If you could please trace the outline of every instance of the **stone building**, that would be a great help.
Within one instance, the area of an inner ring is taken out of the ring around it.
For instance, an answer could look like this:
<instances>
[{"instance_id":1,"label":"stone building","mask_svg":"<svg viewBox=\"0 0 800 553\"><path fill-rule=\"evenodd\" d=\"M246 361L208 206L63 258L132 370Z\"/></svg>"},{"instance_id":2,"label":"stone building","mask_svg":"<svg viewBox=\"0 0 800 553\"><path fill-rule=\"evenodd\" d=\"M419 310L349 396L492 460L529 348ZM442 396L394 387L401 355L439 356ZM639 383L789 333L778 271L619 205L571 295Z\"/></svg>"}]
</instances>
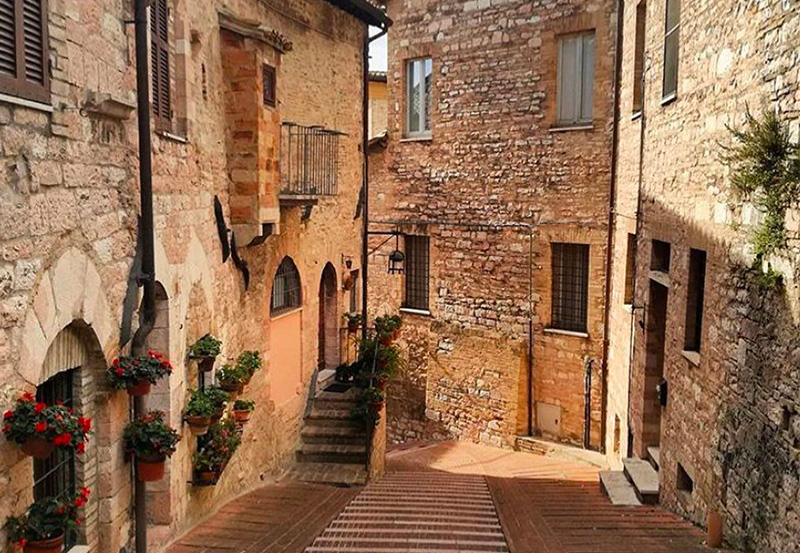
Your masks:
<instances>
[{"instance_id":1,"label":"stone building","mask_svg":"<svg viewBox=\"0 0 800 553\"><path fill-rule=\"evenodd\" d=\"M149 486L150 543L155 551L231 497L282 474L291 464L312 376L316 368L338 364L341 315L355 300L340 284L360 267L361 222L354 219L362 185L363 49L367 26L387 23L381 12L362 0L245 0L198 2L155 0L151 8L153 159L158 314L149 346L164 353L177 369L148 396L148 407L166 410L169 422L184 435L162 482ZM0 3L0 386L1 402L8 407L24 391L69 399L96 424L85 455L71 458L49 476L5 439L0 444L0 519L23 512L42 488L57 493L68 487L88 486L92 493L77 550L102 553L132 550L132 472L120 440L131 409L127 394L110 388L104 371L110 361L130 348L120 336L131 310L123 308L137 248L138 163L132 2L105 0L12 0ZM192 486L192 457L197 441L181 423L188 389L198 387L198 368L186 358L187 346L209 331L224 341L220 363L246 349L259 350L266 362L245 393L258 404L241 446L215 487ZM235 235L239 262L223 261L223 246ZM305 153L311 141L320 146L314 158ZM220 202L222 218L215 220L215 198ZM9 551L3 531L0 549Z\"/></svg>"},{"instance_id":2,"label":"stone building","mask_svg":"<svg viewBox=\"0 0 800 553\"><path fill-rule=\"evenodd\" d=\"M619 102L619 126L612 259L612 292L609 303L608 397L606 451L617 465L625 456L646 457L649 448L660 446L661 503L703 525L710 510L722 513L730 541L748 551L785 552L800 550L798 451L800 443L798 296L799 211L790 209L785 223L790 247L767 260L781 280L772 286L754 263L753 237L764 215L734 192L722 147L734 143L727 126L742 128L748 107L756 116L764 110L777 111L796 141L800 132L800 77L797 54L800 43L800 6L794 1L629 0L624 2ZM655 386L666 382L665 398L659 397Z\"/></svg>"},{"instance_id":3,"label":"stone building","mask_svg":"<svg viewBox=\"0 0 800 553\"><path fill-rule=\"evenodd\" d=\"M371 239L370 306L374 315L400 308L405 320L404 336L411 355L407 371L389 396L390 438L396 441L448 436L497 445L513 445L517 436L533 432L559 440L601 447L603 382L601 376L613 106L614 4L611 0L540 2L517 1L391 0L386 5L394 23L389 34L389 120L387 145L375 144L371 153L370 226L374 234ZM388 255L396 248L405 254L404 274L388 274ZM587 365L593 380L586 390Z\"/></svg>"},{"instance_id":4,"label":"stone building","mask_svg":"<svg viewBox=\"0 0 800 553\"><path fill-rule=\"evenodd\" d=\"M369 76L369 136L370 140L379 137L385 136L388 124L388 96L387 77L385 72L379 71L370 71Z\"/></svg>"}]
</instances>

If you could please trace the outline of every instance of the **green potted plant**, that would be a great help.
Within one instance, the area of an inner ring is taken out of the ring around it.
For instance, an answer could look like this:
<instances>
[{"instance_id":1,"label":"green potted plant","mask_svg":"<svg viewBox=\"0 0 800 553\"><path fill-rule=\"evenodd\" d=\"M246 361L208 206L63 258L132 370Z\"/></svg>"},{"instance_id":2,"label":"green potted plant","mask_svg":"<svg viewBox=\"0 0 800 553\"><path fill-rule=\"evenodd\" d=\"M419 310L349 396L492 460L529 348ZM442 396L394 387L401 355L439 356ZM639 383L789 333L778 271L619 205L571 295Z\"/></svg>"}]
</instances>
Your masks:
<instances>
[{"instance_id":1,"label":"green potted plant","mask_svg":"<svg viewBox=\"0 0 800 553\"><path fill-rule=\"evenodd\" d=\"M249 421L255 408L255 402L251 400L245 400L239 399L234 402L233 411L234 421L241 427Z\"/></svg>"},{"instance_id":2,"label":"green potted plant","mask_svg":"<svg viewBox=\"0 0 800 553\"><path fill-rule=\"evenodd\" d=\"M361 389L356 397L356 403L351 412L351 417L361 421L368 427L377 425L380 420L380 413L384 404L384 398L382 393L374 387Z\"/></svg>"},{"instance_id":3,"label":"green potted plant","mask_svg":"<svg viewBox=\"0 0 800 553\"><path fill-rule=\"evenodd\" d=\"M352 334L356 334L361 325L362 318L360 314L356 312L346 313L344 315L348 333Z\"/></svg>"},{"instance_id":4,"label":"green potted plant","mask_svg":"<svg viewBox=\"0 0 800 553\"><path fill-rule=\"evenodd\" d=\"M206 394L201 390L193 390L189 390L190 398L184 409L184 420L194 435L205 435L211 423L211 418L218 410L216 403Z\"/></svg>"},{"instance_id":5,"label":"green potted plant","mask_svg":"<svg viewBox=\"0 0 800 553\"><path fill-rule=\"evenodd\" d=\"M178 433L164 421L165 413L158 411L151 412L132 421L125 428L123 436L126 452L135 457L137 477L144 482L158 481L163 477L166 458L170 456L175 452L179 437Z\"/></svg>"},{"instance_id":6,"label":"green potted plant","mask_svg":"<svg viewBox=\"0 0 800 553\"><path fill-rule=\"evenodd\" d=\"M383 345L391 345L399 338L402 325L402 318L398 315L386 315L375 318L375 328L378 338Z\"/></svg>"},{"instance_id":7,"label":"green potted plant","mask_svg":"<svg viewBox=\"0 0 800 553\"><path fill-rule=\"evenodd\" d=\"M227 364L216 371L216 379L220 388L231 394L240 393L242 392L245 385L245 380L247 377L247 371L238 365L235 367Z\"/></svg>"},{"instance_id":8,"label":"green potted plant","mask_svg":"<svg viewBox=\"0 0 800 553\"><path fill-rule=\"evenodd\" d=\"M231 398L230 394L221 388L216 386L211 386L202 391L210 400L214 406L214 411L211 417L211 422L214 423L221 419L225 410L227 402L229 402Z\"/></svg>"},{"instance_id":9,"label":"green potted plant","mask_svg":"<svg viewBox=\"0 0 800 553\"><path fill-rule=\"evenodd\" d=\"M359 387L365 388L374 385L384 390L387 384L403 366L403 361L399 349L392 345L386 345L380 340L369 338L360 343L359 359L361 364L361 370L357 377Z\"/></svg>"},{"instance_id":10,"label":"green potted plant","mask_svg":"<svg viewBox=\"0 0 800 553\"><path fill-rule=\"evenodd\" d=\"M162 378L172 373L172 366L161 354L150 350L146 356L122 356L113 360L107 371L108 376L112 386L117 389L127 389L128 394L132 396L143 396L149 393L152 385Z\"/></svg>"},{"instance_id":11,"label":"green potted plant","mask_svg":"<svg viewBox=\"0 0 800 553\"><path fill-rule=\"evenodd\" d=\"M210 334L206 334L188 348L188 354L190 359L197 361L199 370L205 372L212 371L216 357L220 354L222 342Z\"/></svg>"},{"instance_id":12,"label":"green potted plant","mask_svg":"<svg viewBox=\"0 0 800 553\"><path fill-rule=\"evenodd\" d=\"M245 384L249 384L250 380L254 376L255 372L262 368L262 361L260 353L258 351L250 350L246 350L239 354L236 363L236 367L242 370L245 376Z\"/></svg>"},{"instance_id":13,"label":"green potted plant","mask_svg":"<svg viewBox=\"0 0 800 553\"><path fill-rule=\"evenodd\" d=\"M27 393L18 399L14 408L5 412L2 431L8 440L20 445L23 452L35 458L42 459L48 458L56 447L74 449L79 453L84 453L86 440L91 427L91 419L76 415L73 410L62 405L49 406L41 402L37 402L32 394Z\"/></svg>"},{"instance_id":14,"label":"green potted plant","mask_svg":"<svg viewBox=\"0 0 800 553\"><path fill-rule=\"evenodd\" d=\"M78 494L59 498L48 497L37 501L30 505L27 511L24 515L9 518L7 524L10 540L22 547L24 553L60 553L63 549L64 541L67 535L75 532L81 521L78 510L86 505L90 493L87 487Z\"/></svg>"},{"instance_id":15,"label":"green potted plant","mask_svg":"<svg viewBox=\"0 0 800 553\"><path fill-rule=\"evenodd\" d=\"M195 481L202 485L215 484L233 454L242 442L233 422L229 420L212 426L206 437L205 442L195 454L193 458L193 465L195 473Z\"/></svg>"}]
</instances>

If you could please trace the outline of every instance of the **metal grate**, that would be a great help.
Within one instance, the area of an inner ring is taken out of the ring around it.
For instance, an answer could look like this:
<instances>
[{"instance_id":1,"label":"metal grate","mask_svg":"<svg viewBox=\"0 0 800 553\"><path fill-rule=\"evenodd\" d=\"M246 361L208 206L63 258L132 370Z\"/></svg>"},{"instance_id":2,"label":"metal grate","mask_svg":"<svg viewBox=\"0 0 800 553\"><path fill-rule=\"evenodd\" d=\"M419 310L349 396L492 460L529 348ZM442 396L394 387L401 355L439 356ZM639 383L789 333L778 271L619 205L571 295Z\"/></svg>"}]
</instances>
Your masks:
<instances>
[{"instance_id":1,"label":"metal grate","mask_svg":"<svg viewBox=\"0 0 800 553\"><path fill-rule=\"evenodd\" d=\"M288 310L301 307L301 286L299 273L292 259L288 257L285 257L277 270L273 284L271 306L271 315L276 315Z\"/></svg>"},{"instance_id":2,"label":"metal grate","mask_svg":"<svg viewBox=\"0 0 800 553\"><path fill-rule=\"evenodd\" d=\"M580 332L587 332L589 257L589 245L580 244L552 243L552 328Z\"/></svg>"},{"instance_id":3,"label":"metal grate","mask_svg":"<svg viewBox=\"0 0 800 553\"><path fill-rule=\"evenodd\" d=\"M430 268L429 249L429 237L406 235L404 239L406 252L405 289L405 298L404 307L425 310L429 310L429 272Z\"/></svg>"},{"instance_id":4,"label":"metal grate","mask_svg":"<svg viewBox=\"0 0 800 553\"><path fill-rule=\"evenodd\" d=\"M298 196L335 195L338 191L338 172L339 168L338 157L340 132L326 129L320 126L303 126L288 122L283 124L281 129L280 160L281 179L282 183L281 194Z\"/></svg>"},{"instance_id":5,"label":"metal grate","mask_svg":"<svg viewBox=\"0 0 800 553\"><path fill-rule=\"evenodd\" d=\"M76 460L74 450L61 448L57 448L47 459L34 459L34 499L38 500L50 497L57 497L74 494L76 490ZM37 388L36 397L37 401L50 405L60 402L68 407L72 407L74 402L74 377L77 370L72 369L58 373ZM75 536L68 533L65 546L67 551L73 545Z\"/></svg>"}]
</instances>

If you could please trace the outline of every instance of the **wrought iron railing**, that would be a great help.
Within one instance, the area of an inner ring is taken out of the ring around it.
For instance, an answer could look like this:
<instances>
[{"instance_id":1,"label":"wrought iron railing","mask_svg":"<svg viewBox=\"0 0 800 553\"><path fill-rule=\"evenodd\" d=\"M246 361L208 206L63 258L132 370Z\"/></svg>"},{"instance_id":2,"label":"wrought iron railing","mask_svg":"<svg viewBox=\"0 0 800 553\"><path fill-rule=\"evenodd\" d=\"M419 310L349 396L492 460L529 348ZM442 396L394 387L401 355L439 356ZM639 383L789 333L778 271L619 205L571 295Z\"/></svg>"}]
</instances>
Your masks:
<instances>
[{"instance_id":1,"label":"wrought iron railing","mask_svg":"<svg viewBox=\"0 0 800 553\"><path fill-rule=\"evenodd\" d=\"M334 195L338 193L339 138L343 133L318 126L302 126L286 121L281 128L280 155L281 185L281 194L293 196L317 196Z\"/></svg>"}]
</instances>

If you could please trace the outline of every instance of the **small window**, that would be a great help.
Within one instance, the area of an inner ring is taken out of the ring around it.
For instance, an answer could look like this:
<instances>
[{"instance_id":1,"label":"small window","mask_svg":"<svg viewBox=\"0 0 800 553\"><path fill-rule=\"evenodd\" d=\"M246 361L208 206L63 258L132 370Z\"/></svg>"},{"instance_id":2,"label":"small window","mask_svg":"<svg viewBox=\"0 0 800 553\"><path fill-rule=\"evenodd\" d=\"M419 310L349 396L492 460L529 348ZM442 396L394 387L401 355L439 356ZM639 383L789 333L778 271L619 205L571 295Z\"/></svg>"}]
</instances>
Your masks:
<instances>
[{"instance_id":1,"label":"small window","mask_svg":"<svg viewBox=\"0 0 800 553\"><path fill-rule=\"evenodd\" d=\"M558 65L557 122L559 126L582 125L593 123L593 94L595 63L595 31L566 35L559 38Z\"/></svg>"},{"instance_id":2,"label":"small window","mask_svg":"<svg viewBox=\"0 0 800 553\"><path fill-rule=\"evenodd\" d=\"M587 332L588 294L589 260L590 246L582 244L552 243L552 327L558 329L579 332Z\"/></svg>"},{"instance_id":3,"label":"small window","mask_svg":"<svg viewBox=\"0 0 800 553\"><path fill-rule=\"evenodd\" d=\"M356 313L360 311L359 298L360 289L359 274L359 270L351 271L352 281L352 288L350 289L349 302L349 313Z\"/></svg>"},{"instance_id":4,"label":"small window","mask_svg":"<svg viewBox=\"0 0 800 553\"><path fill-rule=\"evenodd\" d=\"M677 468L677 477L676 482L678 490L692 495L694 486L693 481L691 477L685 469L682 464L678 463Z\"/></svg>"},{"instance_id":5,"label":"small window","mask_svg":"<svg viewBox=\"0 0 800 553\"><path fill-rule=\"evenodd\" d=\"M291 258L285 257L277 270L273 284L271 304L271 315L275 316L289 310L301 307L301 286L299 273L295 264Z\"/></svg>"},{"instance_id":6,"label":"small window","mask_svg":"<svg viewBox=\"0 0 800 553\"><path fill-rule=\"evenodd\" d=\"M626 305L632 305L634 301L634 287L636 254L637 242L636 235L629 233L627 241L626 264L625 280L624 303Z\"/></svg>"},{"instance_id":7,"label":"small window","mask_svg":"<svg viewBox=\"0 0 800 553\"><path fill-rule=\"evenodd\" d=\"M416 236L406 235L405 240L406 255L405 284L405 298L404 307L423 310L429 310L429 236Z\"/></svg>"},{"instance_id":8,"label":"small window","mask_svg":"<svg viewBox=\"0 0 800 553\"><path fill-rule=\"evenodd\" d=\"M643 0L637 5L636 12L635 47L634 60L633 104L633 113L640 113L643 108L644 81L644 63L646 40L646 17L647 9L646 2Z\"/></svg>"},{"instance_id":9,"label":"small window","mask_svg":"<svg viewBox=\"0 0 800 553\"><path fill-rule=\"evenodd\" d=\"M690 256L686 312L685 339L685 350L699 352L701 344L703 311L705 277L706 273L706 251L691 249Z\"/></svg>"},{"instance_id":10,"label":"small window","mask_svg":"<svg viewBox=\"0 0 800 553\"><path fill-rule=\"evenodd\" d=\"M0 92L29 100L46 103L50 102L50 88L48 34L48 13L46 0L0 0Z\"/></svg>"},{"instance_id":11,"label":"small window","mask_svg":"<svg viewBox=\"0 0 800 553\"><path fill-rule=\"evenodd\" d=\"M652 243L651 270L666 273L668 273L670 269L671 257L671 246L669 243L658 240L653 240Z\"/></svg>"},{"instance_id":12,"label":"small window","mask_svg":"<svg viewBox=\"0 0 800 553\"><path fill-rule=\"evenodd\" d=\"M431 128L430 114L433 66L431 57L407 62L406 70L407 96L406 94L407 113L406 136L430 136Z\"/></svg>"},{"instance_id":13,"label":"small window","mask_svg":"<svg viewBox=\"0 0 800 553\"><path fill-rule=\"evenodd\" d=\"M171 131L172 111L169 35L169 12L167 0L157 0L150 6L151 44L151 82L152 110L157 130Z\"/></svg>"},{"instance_id":14,"label":"small window","mask_svg":"<svg viewBox=\"0 0 800 553\"><path fill-rule=\"evenodd\" d=\"M276 72L275 68L267 64L263 64L263 101L265 107L276 107Z\"/></svg>"},{"instance_id":15,"label":"small window","mask_svg":"<svg viewBox=\"0 0 800 553\"><path fill-rule=\"evenodd\" d=\"M681 5L680 0L666 0L666 17L664 51L664 67L662 100L668 100L674 98L677 94L679 63L679 43L680 15Z\"/></svg>"}]
</instances>

